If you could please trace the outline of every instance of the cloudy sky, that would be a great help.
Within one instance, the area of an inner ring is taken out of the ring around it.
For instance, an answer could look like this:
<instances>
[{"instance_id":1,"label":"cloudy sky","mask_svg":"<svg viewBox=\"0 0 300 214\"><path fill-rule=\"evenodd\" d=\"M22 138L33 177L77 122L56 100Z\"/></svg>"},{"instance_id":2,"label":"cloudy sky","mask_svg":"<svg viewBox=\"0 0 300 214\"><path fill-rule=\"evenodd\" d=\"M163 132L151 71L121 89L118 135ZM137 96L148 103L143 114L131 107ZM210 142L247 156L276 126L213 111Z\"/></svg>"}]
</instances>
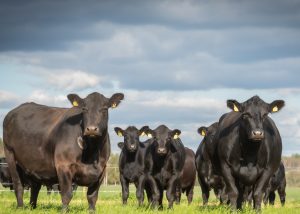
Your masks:
<instances>
[{"instance_id":1,"label":"cloudy sky","mask_svg":"<svg viewBox=\"0 0 300 214\"><path fill-rule=\"evenodd\" d=\"M254 95L258 95L268 103L276 99L285 99L286 105L282 111L272 115L281 133L283 141L283 154L289 155L300 151L300 9L300 2L293 0L258 0L246 1L234 0L212 1L189 0L185 1L173 0L163 0L141 1L137 0L83 1L78 0L60 1L16 1L12 0L0 2L0 116L1 124L7 112L23 102L32 101L46 105L66 107L70 106L65 95L75 92L84 97L95 90L109 97L116 92L123 92L126 98L118 108L110 111L110 129L113 152L119 152L116 143L122 140L113 133L113 126L125 128L129 125L143 126L148 125L153 128L160 124L165 124L172 128L182 129L181 137L185 145L196 150L202 138L196 132L198 127L216 122L223 113L230 111L226 106L226 99L236 99L242 102Z\"/></svg>"}]
</instances>

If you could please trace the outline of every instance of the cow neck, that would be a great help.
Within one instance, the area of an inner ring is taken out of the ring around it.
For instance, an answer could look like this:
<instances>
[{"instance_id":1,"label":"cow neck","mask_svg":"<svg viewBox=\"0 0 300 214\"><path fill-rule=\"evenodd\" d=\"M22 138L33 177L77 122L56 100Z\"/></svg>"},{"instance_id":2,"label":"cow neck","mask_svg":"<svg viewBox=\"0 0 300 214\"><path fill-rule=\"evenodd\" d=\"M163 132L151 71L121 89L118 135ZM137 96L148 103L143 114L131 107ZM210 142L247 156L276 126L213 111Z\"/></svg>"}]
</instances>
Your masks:
<instances>
[{"instance_id":1,"label":"cow neck","mask_svg":"<svg viewBox=\"0 0 300 214\"><path fill-rule=\"evenodd\" d=\"M82 163L87 164L93 164L99 162L99 159L100 153L105 144L105 143L107 140L107 131L105 131L103 135L99 137L83 137L83 140L85 145L85 149L82 150L82 155L81 159Z\"/></svg>"},{"instance_id":2,"label":"cow neck","mask_svg":"<svg viewBox=\"0 0 300 214\"><path fill-rule=\"evenodd\" d=\"M137 151L131 152L127 149L125 145L124 146L124 151L127 163L128 162L134 162L136 160L139 148L139 144L138 146L136 150Z\"/></svg>"},{"instance_id":3,"label":"cow neck","mask_svg":"<svg viewBox=\"0 0 300 214\"><path fill-rule=\"evenodd\" d=\"M155 166L156 164L159 168L160 167L164 166L165 161L167 160L170 155L170 151L165 155L164 156L160 155L157 154L155 150L155 149L154 147L153 152L154 156L153 154L154 161L153 159Z\"/></svg>"},{"instance_id":4,"label":"cow neck","mask_svg":"<svg viewBox=\"0 0 300 214\"><path fill-rule=\"evenodd\" d=\"M259 152L258 152L263 142L259 142L251 141L248 139L246 130L244 130L242 126L240 126L239 131L239 135L240 153L240 162L242 166L256 166L257 162L257 157Z\"/></svg>"}]
</instances>

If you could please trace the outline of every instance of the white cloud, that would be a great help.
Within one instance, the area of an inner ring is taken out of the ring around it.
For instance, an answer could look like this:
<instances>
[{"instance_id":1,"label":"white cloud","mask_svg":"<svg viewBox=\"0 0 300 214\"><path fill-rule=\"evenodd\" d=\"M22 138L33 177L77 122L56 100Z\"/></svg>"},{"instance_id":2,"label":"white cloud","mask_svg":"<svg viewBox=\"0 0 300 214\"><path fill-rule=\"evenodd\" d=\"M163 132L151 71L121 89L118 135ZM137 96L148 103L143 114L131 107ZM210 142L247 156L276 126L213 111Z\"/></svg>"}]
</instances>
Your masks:
<instances>
[{"instance_id":1,"label":"white cloud","mask_svg":"<svg viewBox=\"0 0 300 214\"><path fill-rule=\"evenodd\" d=\"M35 102L40 104L54 106L66 107L68 106L67 95L51 95L48 93L42 90L34 90L29 96L27 101Z\"/></svg>"},{"instance_id":2,"label":"white cloud","mask_svg":"<svg viewBox=\"0 0 300 214\"><path fill-rule=\"evenodd\" d=\"M62 70L62 72L57 73L59 72L48 73L47 77L47 81L52 85L56 86L60 89L74 90L78 90L86 88L94 87L99 84L101 80L100 77L94 74L88 73L82 71L74 70Z\"/></svg>"},{"instance_id":3,"label":"white cloud","mask_svg":"<svg viewBox=\"0 0 300 214\"><path fill-rule=\"evenodd\" d=\"M11 107L11 106L16 104L19 100L21 98L17 95L11 92L0 90L0 104L1 108L6 108Z\"/></svg>"}]
</instances>

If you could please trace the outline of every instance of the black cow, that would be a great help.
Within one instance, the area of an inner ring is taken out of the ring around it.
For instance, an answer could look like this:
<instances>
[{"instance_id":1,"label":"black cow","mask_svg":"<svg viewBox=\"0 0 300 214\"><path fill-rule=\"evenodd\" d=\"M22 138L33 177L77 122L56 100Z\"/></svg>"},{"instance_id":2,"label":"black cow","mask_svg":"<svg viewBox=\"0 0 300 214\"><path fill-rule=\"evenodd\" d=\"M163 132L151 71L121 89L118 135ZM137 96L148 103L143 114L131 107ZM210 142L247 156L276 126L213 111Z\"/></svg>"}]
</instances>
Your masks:
<instances>
[{"instance_id":1,"label":"black cow","mask_svg":"<svg viewBox=\"0 0 300 214\"><path fill-rule=\"evenodd\" d=\"M114 94L111 98L107 98L101 94L94 92L83 99L75 94L69 94L68 99L73 104L73 108L62 108L50 107L33 103L26 103L21 105L8 113L5 118L3 124L3 132L4 150L15 191L18 207L23 207L23 188L19 174L17 170L16 162L32 180L30 203L33 208L36 207L36 203L41 184L52 184L59 183L61 190L63 209L66 210L72 197L72 182L82 186L88 186L87 194L87 198L89 205L89 209L94 210L98 195L98 190L103 179L106 166L110 153L110 142L107 130L108 122L108 109L112 107L116 107L125 96L120 93Z\"/></svg>"},{"instance_id":2,"label":"black cow","mask_svg":"<svg viewBox=\"0 0 300 214\"><path fill-rule=\"evenodd\" d=\"M122 198L123 204L127 204L127 200L129 195L129 183L134 183L136 187L136 196L138 200L139 205L143 204L144 196L144 189L146 181L148 185L155 186L155 182L154 178L150 174L150 170L146 167L146 163L145 161L150 144L149 139L145 142L140 142L139 137L145 134L145 130L149 128L148 126L145 126L139 130L135 126L130 126L124 130L118 127L115 127L115 131L117 135L124 138L124 143L118 143L118 145L122 150L119 158L119 162L120 180L122 188ZM158 190L156 190L156 196L152 195L156 202L158 199Z\"/></svg>"},{"instance_id":3,"label":"black cow","mask_svg":"<svg viewBox=\"0 0 300 214\"><path fill-rule=\"evenodd\" d=\"M7 162L5 157L1 157L0 160L0 181L4 188L10 188L10 190L14 190L13 184L12 182L12 178L10 174ZM29 178L17 164L17 170L20 176L21 181L24 188L24 189L28 190L30 188L31 184L31 182Z\"/></svg>"},{"instance_id":4,"label":"black cow","mask_svg":"<svg viewBox=\"0 0 300 214\"><path fill-rule=\"evenodd\" d=\"M281 162L279 167L275 173L271 178L268 186L265 193L264 200L265 206L268 202L272 205L274 205L275 197L275 193L276 189L280 198L281 205L284 206L286 193L285 191L286 185L285 168L283 163Z\"/></svg>"},{"instance_id":5,"label":"black cow","mask_svg":"<svg viewBox=\"0 0 300 214\"><path fill-rule=\"evenodd\" d=\"M218 127L217 121L208 127L203 126L198 129L198 133L204 137L199 146L196 153L196 165L198 176L198 180L201 188L202 194L203 205L207 205L209 197L209 193L212 188L216 196L222 204L225 199L226 201L225 185L222 176L220 176L220 173L216 173L217 169L214 166L214 158L217 154L216 148L213 144L213 139Z\"/></svg>"},{"instance_id":6,"label":"black cow","mask_svg":"<svg viewBox=\"0 0 300 214\"><path fill-rule=\"evenodd\" d=\"M6 160L6 158L2 157L0 159L0 181L3 186L4 187L6 188L10 188L10 190L13 190L12 180L9 172Z\"/></svg>"},{"instance_id":7,"label":"black cow","mask_svg":"<svg viewBox=\"0 0 300 214\"><path fill-rule=\"evenodd\" d=\"M224 180L226 185L228 195L232 208L236 208L240 209L243 201L243 186L255 186L253 193L254 203L254 208L260 211L263 194L265 191L270 178L278 168L280 164L282 149L282 144L279 132L275 124L268 114L278 112L284 105L284 100L278 100L274 101L270 104L266 103L256 95L243 103L233 100L227 100L227 106L233 110L222 117L219 122L219 127L214 139L217 143L218 148L219 162Z\"/></svg>"},{"instance_id":8,"label":"black cow","mask_svg":"<svg viewBox=\"0 0 300 214\"><path fill-rule=\"evenodd\" d=\"M151 144L150 148L151 152L147 159L149 158L150 163L149 168L159 190L159 204L162 209L163 191L166 190L166 195L169 203L167 207L172 208L174 202L176 198L176 191L179 185L181 187L180 178L180 174L183 168L185 160L185 150L183 145L179 137L181 131L177 129L171 130L164 125L160 125L155 129L153 130L149 128L144 131L149 136L151 136Z\"/></svg>"},{"instance_id":9,"label":"black cow","mask_svg":"<svg viewBox=\"0 0 300 214\"><path fill-rule=\"evenodd\" d=\"M193 193L196 176L195 156L195 153L190 149L186 147L185 148L186 157L185 161L182 172L181 171L180 178L181 186L179 186L176 194L176 202L179 203L180 203L181 197L181 193L186 193L187 199L189 204L192 202L193 198Z\"/></svg>"}]
</instances>

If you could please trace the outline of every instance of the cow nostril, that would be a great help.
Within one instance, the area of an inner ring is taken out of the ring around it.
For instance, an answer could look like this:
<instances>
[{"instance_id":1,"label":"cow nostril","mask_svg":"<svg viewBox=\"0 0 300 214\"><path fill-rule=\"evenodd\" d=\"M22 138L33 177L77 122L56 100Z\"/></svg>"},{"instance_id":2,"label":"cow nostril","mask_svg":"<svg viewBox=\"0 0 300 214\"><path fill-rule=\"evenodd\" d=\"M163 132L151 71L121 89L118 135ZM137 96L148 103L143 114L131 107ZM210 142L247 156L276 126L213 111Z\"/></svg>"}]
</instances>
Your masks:
<instances>
[{"instance_id":1,"label":"cow nostril","mask_svg":"<svg viewBox=\"0 0 300 214\"><path fill-rule=\"evenodd\" d=\"M87 126L86 130L87 128L87 131L91 131L90 130Z\"/></svg>"}]
</instances>

